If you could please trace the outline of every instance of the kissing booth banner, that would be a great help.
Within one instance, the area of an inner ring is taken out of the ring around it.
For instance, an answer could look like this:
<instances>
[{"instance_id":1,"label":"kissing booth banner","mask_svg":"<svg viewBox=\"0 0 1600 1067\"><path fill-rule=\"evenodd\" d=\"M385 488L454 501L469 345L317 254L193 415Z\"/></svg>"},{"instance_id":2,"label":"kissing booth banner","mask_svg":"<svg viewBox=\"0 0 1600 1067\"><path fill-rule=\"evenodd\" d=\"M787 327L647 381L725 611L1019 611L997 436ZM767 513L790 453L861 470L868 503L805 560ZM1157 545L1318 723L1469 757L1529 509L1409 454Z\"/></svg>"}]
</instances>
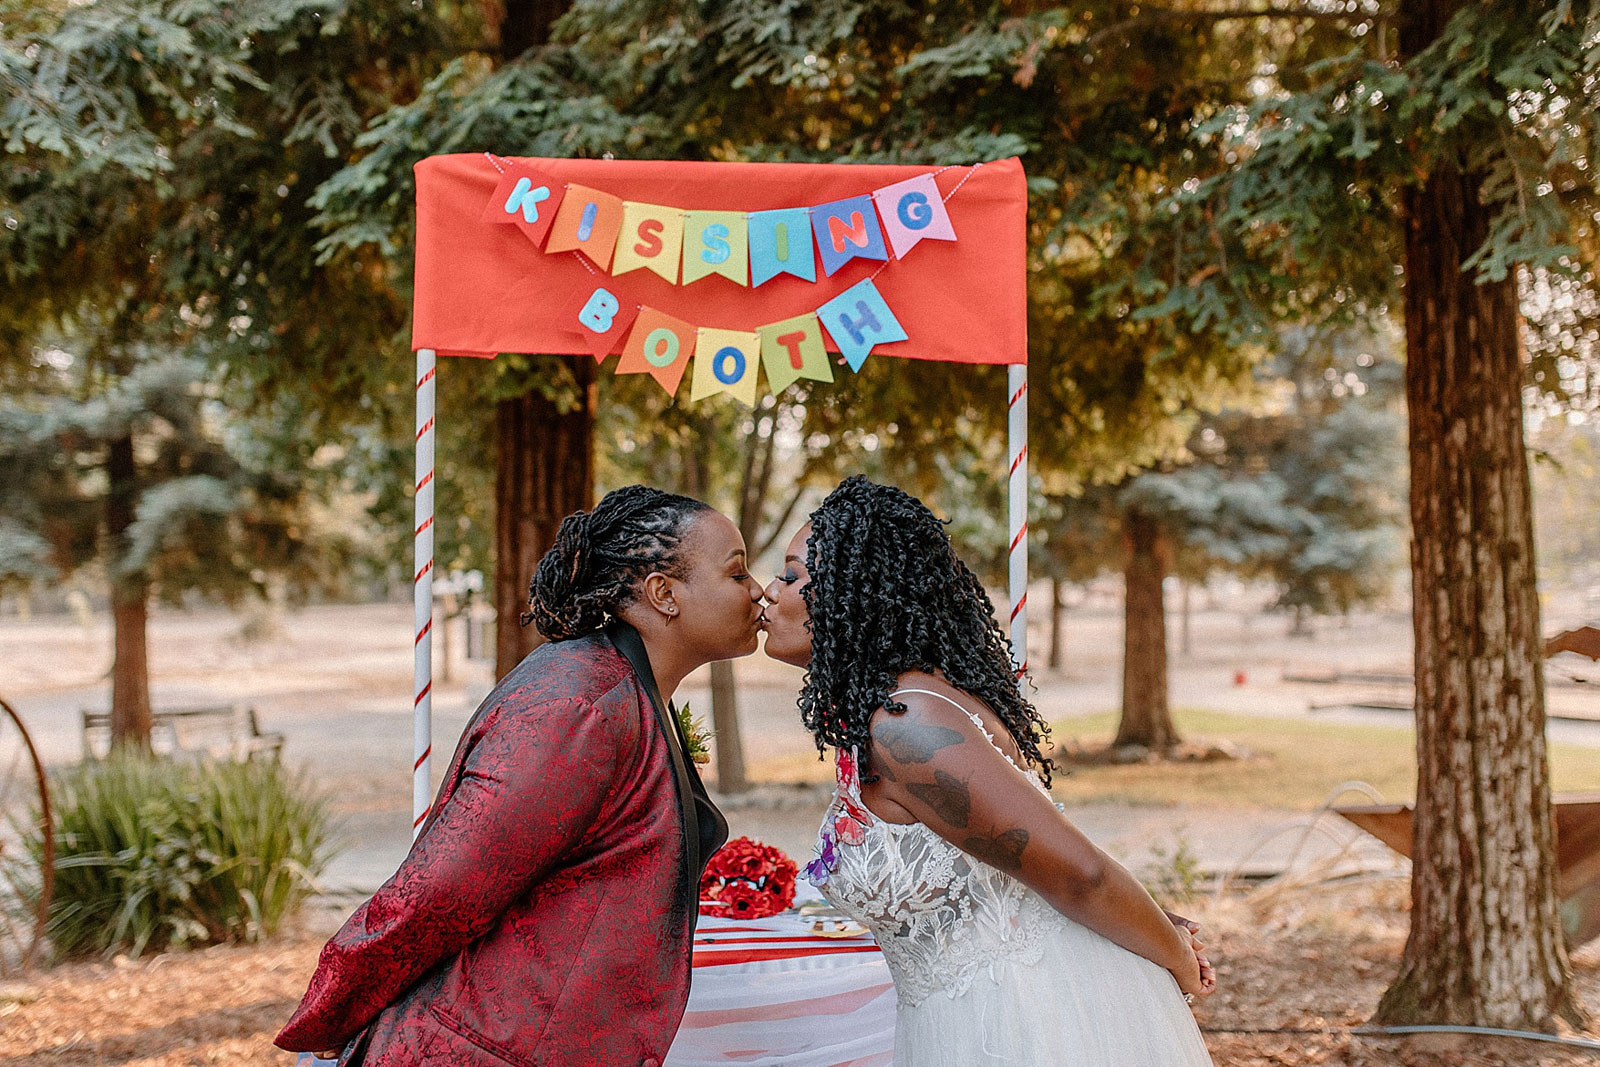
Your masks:
<instances>
[{"instance_id":1,"label":"kissing booth banner","mask_svg":"<svg viewBox=\"0 0 1600 1067\"><path fill-rule=\"evenodd\" d=\"M748 406L803 379L826 382L861 369L867 359L898 358L1008 365L1011 634L1018 672L1026 670L1026 182L1018 159L944 167L548 159L478 154L436 155L416 164L417 234L412 346L418 356L414 817L419 828L430 803L433 471L436 355L491 357L501 352L587 354L603 363L616 353L615 374L646 374L676 398L697 401L723 393Z\"/></svg>"}]
</instances>

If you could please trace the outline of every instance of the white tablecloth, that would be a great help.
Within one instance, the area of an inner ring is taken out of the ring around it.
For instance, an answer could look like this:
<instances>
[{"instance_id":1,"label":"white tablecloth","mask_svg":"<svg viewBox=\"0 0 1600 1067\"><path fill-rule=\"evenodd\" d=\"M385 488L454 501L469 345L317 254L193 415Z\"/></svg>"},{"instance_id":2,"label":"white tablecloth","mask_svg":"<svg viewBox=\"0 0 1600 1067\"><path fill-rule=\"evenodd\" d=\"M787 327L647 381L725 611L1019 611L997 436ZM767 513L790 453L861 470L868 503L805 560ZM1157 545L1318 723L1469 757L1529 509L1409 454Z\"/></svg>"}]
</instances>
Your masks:
<instances>
[{"instance_id":1,"label":"white tablecloth","mask_svg":"<svg viewBox=\"0 0 1600 1067\"><path fill-rule=\"evenodd\" d=\"M813 932L811 920L787 914L766 919L741 921L701 917L695 937L692 983L686 1012L664 1067L725 1067L736 1064L793 1067L889 1067L893 1058L895 994L884 959L869 935L832 939Z\"/></svg>"}]
</instances>

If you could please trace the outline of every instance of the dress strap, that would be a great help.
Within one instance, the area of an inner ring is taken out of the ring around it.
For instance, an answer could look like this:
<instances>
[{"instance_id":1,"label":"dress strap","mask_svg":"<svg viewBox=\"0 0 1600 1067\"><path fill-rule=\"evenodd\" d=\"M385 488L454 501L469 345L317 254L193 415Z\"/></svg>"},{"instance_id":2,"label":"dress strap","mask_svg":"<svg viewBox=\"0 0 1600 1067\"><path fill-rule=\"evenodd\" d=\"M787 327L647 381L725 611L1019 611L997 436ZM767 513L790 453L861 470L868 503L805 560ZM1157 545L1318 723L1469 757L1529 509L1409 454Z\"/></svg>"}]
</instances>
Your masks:
<instances>
[{"instance_id":1,"label":"dress strap","mask_svg":"<svg viewBox=\"0 0 1600 1067\"><path fill-rule=\"evenodd\" d=\"M944 694L929 689L906 687L889 693L890 698L905 693L917 693L934 696L956 707L976 726L980 729L993 748L1009 763L1015 768L1022 770L1009 753L999 745L980 716L971 711L959 702Z\"/></svg>"}]
</instances>

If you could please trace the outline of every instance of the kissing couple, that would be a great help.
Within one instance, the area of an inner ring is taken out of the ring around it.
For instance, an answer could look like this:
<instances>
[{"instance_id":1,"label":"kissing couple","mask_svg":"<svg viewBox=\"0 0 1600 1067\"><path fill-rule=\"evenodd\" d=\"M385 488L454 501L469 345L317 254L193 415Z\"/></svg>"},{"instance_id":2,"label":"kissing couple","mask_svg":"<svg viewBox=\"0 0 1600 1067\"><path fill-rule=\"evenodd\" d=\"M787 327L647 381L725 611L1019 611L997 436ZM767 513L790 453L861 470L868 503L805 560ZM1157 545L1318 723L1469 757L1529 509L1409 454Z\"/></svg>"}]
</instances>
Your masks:
<instances>
[{"instance_id":1,"label":"kissing couple","mask_svg":"<svg viewBox=\"0 0 1600 1067\"><path fill-rule=\"evenodd\" d=\"M1216 986L1194 924L1164 912L1131 874L1087 839L1051 801L1043 719L1024 695L990 599L931 511L903 491L854 476L836 487L791 538L780 573L763 588L752 575L736 524L702 502L637 484L608 493L593 510L568 516L533 578L525 617L547 640L502 680L467 724L424 828L397 871L327 942L301 1004L275 1043L364 1067L661 1067L686 1005L699 876L728 831L688 757L671 698L685 676L706 663L753 654L764 630L766 654L806 669L798 710L822 753L832 749L838 784L807 874L831 903L862 922L876 938L897 986L896 1067L1209 1065L1210 1061L1188 1004Z\"/></svg>"}]
</instances>

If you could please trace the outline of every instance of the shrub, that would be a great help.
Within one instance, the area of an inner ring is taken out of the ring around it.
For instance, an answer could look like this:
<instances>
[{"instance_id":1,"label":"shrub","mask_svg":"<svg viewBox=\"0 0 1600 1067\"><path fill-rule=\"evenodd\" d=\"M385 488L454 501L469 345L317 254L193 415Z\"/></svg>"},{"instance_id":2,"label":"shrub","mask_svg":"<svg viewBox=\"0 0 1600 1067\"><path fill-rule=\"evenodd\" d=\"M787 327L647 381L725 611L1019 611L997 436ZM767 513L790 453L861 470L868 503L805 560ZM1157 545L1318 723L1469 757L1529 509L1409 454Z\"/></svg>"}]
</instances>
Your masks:
<instances>
[{"instance_id":1,"label":"shrub","mask_svg":"<svg viewBox=\"0 0 1600 1067\"><path fill-rule=\"evenodd\" d=\"M253 941L272 935L311 893L332 852L328 798L302 775L289 772L278 760L199 763L155 760L139 755L118 754L104 762L83 764L57 776L52 787L57 856L55 887L50 909L49 937L57 952L66 955L123 951L136 956L147 950L234 941Z\"/></svg>"}]
</instances>

